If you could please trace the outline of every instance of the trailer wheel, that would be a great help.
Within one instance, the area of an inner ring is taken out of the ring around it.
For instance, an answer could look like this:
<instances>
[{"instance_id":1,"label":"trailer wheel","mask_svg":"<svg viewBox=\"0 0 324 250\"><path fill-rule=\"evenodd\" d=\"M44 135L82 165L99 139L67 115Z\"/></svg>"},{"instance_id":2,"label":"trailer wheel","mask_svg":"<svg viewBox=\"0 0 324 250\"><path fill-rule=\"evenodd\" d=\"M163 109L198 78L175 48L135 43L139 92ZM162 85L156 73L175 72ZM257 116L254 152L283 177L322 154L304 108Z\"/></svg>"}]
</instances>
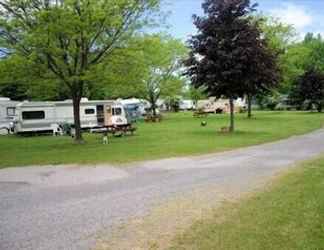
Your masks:
<instances>
[{"instance_id":1,"label":"trailer wheel","mask_svg":"<svg viewBox=\"0 0 324 250\"><path fill-rule=\"evenodd\" d=\"M3 128L0 128L0 135L9 135L10 133L9 129L5 127L1 127Z\"/></svg>"}]
</instances>

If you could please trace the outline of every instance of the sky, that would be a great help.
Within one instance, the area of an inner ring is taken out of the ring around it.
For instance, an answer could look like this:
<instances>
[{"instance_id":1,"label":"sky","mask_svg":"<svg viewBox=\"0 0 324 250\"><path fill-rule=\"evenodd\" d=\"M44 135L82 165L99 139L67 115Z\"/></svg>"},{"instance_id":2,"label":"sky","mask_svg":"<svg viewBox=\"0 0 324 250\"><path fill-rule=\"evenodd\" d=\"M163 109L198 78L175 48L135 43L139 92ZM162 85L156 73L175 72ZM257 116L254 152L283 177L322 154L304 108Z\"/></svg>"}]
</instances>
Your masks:
<instances>
[{"instance_id":1,"label":"sky","mask_svg":"<svg viewBox=\"0 0 324 250\"><path fill-rule=\"evenodd\" d=\"M251 0L252 3L258 3L259 5L257 9L265 14L269 14L280 19L282 22L293 25L302 38L307 32L320 33L324 35L324 0L257 0L255 1ZM187 40L190 35L195 33L195 28L192 22L192 15L195 14L200 15L203 13L201 7L203 0L165 0L166 2L163 6L163 10L169 13L167 24L171 27L167 31L174 36L183 40Z\"/></svg>"}]
</instances>

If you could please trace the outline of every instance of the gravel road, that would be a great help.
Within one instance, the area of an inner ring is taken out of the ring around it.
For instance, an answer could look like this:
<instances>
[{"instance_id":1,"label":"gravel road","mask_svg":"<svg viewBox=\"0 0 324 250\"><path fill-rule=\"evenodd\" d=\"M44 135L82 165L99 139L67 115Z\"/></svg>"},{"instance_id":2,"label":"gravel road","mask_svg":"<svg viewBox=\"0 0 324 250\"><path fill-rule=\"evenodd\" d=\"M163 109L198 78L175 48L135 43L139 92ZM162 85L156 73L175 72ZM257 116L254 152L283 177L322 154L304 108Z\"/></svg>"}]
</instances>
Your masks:
<instances>
[{"instance_id":1,"label":"gravel road","mask_svg":"<svg viewBox=\"0 0 324 250\"><path fill-rule=\"evenodd\" d=\"M324 152L324 130L319 130L306 135L293 137L278 142L231 151L223 153L206 155L197 157L187 157L153 161L133 164L124 168L115 168L111 166L50 166L19 168L11 168L0 170L0 250L30 249L35 250L65 249L74 250L91 249L95 244L97 235L103 232L109 231L112 226L120 224L131 216L144 215L157 202L167 198L187 192L203 185L213 185L234 187L241 192L250 188L260 179L271 177L296 162L314 157Z\"/></svg>"}]
</instances>

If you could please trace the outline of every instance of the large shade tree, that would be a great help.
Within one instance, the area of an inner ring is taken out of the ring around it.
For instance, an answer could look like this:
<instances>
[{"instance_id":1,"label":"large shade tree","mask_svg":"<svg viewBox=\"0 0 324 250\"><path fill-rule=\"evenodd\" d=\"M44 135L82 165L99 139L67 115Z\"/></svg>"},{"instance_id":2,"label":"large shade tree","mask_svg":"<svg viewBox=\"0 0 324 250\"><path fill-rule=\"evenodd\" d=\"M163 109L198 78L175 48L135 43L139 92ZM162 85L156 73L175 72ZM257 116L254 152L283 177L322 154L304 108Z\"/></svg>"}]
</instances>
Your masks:
<instances>
[{"instance_id":1,"label":"large shade tree","mask_svg":"<svg viewBox=\"0 0 324 250\"><path fill-rule=\"evenodd\" d=\"M180 71L182 66L182 62L187 53L186 48L182 42L167 36L166 37L160 36L149 36L145 38L143 52L143 62L145 62L144 71L145 74L143 79L144 87L144 96L150 103L153 117L157 116L156 115L157 103L158 99L162 96L171 98L180 93L182 87L184 83L183 82Z\"/></svg>"},{"instance_id":2,"label":"large shade tree","mask_svg":"<svg viewBox=\"0 0 324 250\"><path fill-rule=\"evenodd\" d=\"M78 142L82 141L80 118L80 102L88 83L86 76L118 47L130 33L148 21L145 17L158 8L159 0L60 0L55 1L45 0L14 1L10 0L2 0L0 4L0 46L6 48L2 53L15 53L31 60L37 65L46 66L55 77L65 85L73 101L74 121L76 132L75 138Z\"/></svg>"},{"instance_id":3,"label":"large shade tree","mask_svg":"<svg viewBox=\"0 0 324 250\"><path fill-rule=\"evenodd\" d=\"M144 98L150 102L152 115L156 116L157 102L159 98L169 99L180 94L184 84L184 80L181 69L183 60L187 53L187 49L181 40L175 39L165 34L143 34L135 36L123 47L115 50L110 60L106 61L98 67L96 72L91 75L91 79L96 79L101 83L101 92L105 97L112 98L128 98L133 97Z\"/></svg>"},{"instance_id":4,"label":"large shade tree","mask_svg":"<svg viewBox=\"0 0 324 250\"><path fill-rule=\"evenodd\" d=\"M186 63L188 67L188 75L190 75L193 83L196 87L204 87L208 96L225 97L229 99L231 116L230 123L230 132L234 131L234 100L239 97L243 97L251 87L246 84L259 84L265 77L257 77L255 81L251 81L252 74L256 73L254 67L263 59L268 58L268 51L264 51L265 46L260 32L257 26L253 24L251 14L255 9L256 5L251 5L249 0L205 0L202 6L204 10L205 15L201 17L194 16L194 23L198 30L198 34L192 37L189 42L191 50L190 57ZM266 67L264 64L258 65L258 69ZM258 54L262 51L262 56Z\"/></svg>"}]
</instances>

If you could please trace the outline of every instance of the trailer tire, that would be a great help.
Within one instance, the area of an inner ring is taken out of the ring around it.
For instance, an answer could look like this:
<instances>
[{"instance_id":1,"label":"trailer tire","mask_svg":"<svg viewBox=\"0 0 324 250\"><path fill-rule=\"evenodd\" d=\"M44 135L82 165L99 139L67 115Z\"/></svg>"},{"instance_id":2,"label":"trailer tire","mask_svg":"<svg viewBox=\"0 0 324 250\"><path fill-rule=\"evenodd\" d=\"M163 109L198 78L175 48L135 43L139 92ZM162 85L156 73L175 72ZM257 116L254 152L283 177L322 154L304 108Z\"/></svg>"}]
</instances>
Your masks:
<instances>
[{"instance_id":1,"label":"trailer tire","mask_svg":"<svg viewBox=\"0 0 324 250\"><path fill-rule=\"evenodd\" d=\"M10 133L9 129L5 127L1 127L0 130L0 135L9 135Z\"/></svg>"}]
</instances>

